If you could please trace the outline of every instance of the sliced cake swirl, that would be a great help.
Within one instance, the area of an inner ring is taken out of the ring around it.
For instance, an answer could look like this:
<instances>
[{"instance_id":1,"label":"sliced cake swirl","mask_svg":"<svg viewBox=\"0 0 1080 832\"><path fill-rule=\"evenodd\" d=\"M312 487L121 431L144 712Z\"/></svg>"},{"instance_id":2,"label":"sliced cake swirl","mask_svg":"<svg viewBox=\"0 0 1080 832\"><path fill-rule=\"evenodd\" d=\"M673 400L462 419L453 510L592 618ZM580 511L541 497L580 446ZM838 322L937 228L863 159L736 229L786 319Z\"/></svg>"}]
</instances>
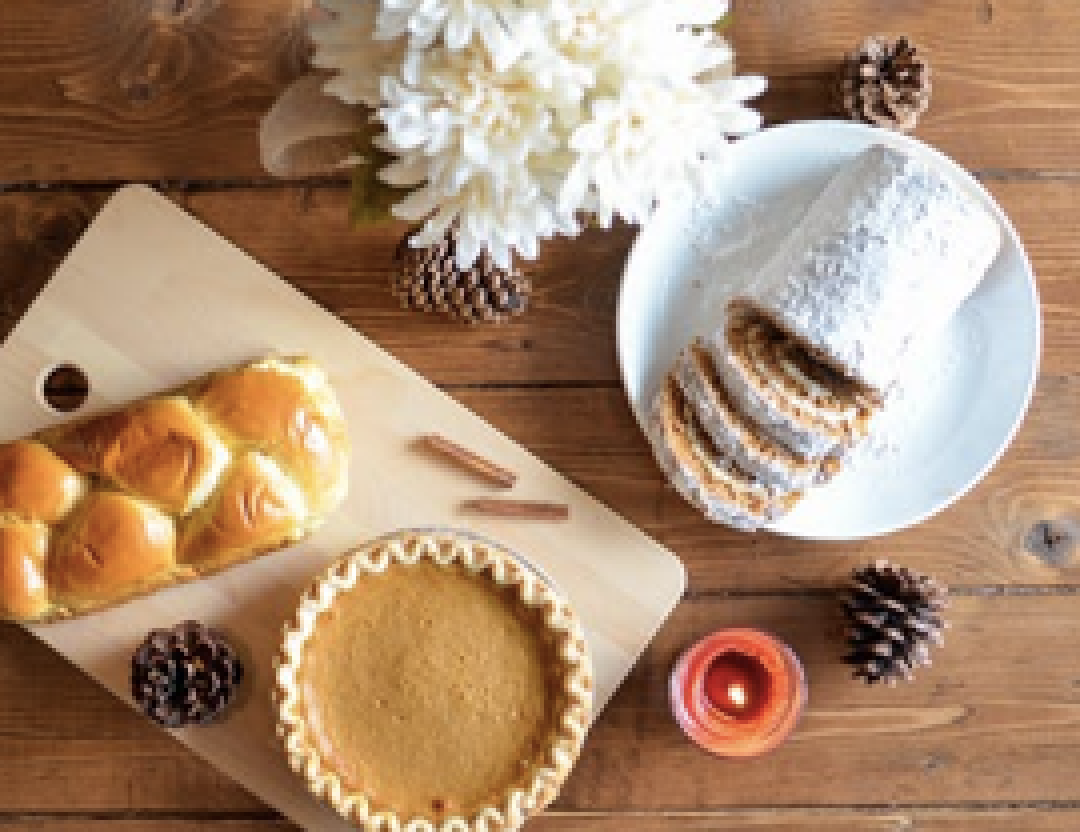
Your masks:
<instances>
[{"instance_id":1,"label":"sliced cake swirl","mask_svg":"<svg viewBox=\"0 0 1080 832\"><path fill-rule=\"evenodd\" d=\"M785 446L760 433L756 425L744 416L720 377L713 360L700 341L695 341L678 356L672 372L683 394L693 408L695 416L716 447L728 456L744 471L767 487L781 493L799 490L823 481L840 466L832 461L821 461L802 457Z\"/></svg>"},{"instance_id":2,"label":"sliced cake swirl","mask_svg":"<svg viewBox=\"0 0 1080 832\"><path fill-rule=\"evenodd\" d=\"M816 360L795 341L760 317L737 306L732 306L725 326L705 339L704 344L714 362L723 384L745 417L765 435L805 460L821 461L841 458L868 435L871 420L880 406L873 393Z\"/></svg>"},{"instance_id":3,"label":"sliced cake swirl","mask_svg":"<svg viewBox=\"0 0 1080 832\"><path fill-rule=\"evenodd\" d=\"M779 493L768 488L742 468L710 439L674 378L669 376L655 398L651 407L647 432L657 460L678 492L713 521L746 531L759 529L790 511L802 496L800 492Z\"/></svg>"}]
</instances>

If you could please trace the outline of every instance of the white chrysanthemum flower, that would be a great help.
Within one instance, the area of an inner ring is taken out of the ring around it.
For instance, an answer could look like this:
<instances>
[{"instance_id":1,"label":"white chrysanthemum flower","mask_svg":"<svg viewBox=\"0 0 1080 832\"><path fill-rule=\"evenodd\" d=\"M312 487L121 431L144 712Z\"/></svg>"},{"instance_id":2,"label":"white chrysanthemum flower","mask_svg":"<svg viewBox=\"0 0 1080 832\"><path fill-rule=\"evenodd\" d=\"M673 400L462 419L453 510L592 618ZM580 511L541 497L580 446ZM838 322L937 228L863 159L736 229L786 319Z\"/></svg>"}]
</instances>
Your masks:
<instances>
[{"instance_id":1,"label":"white chrysanthemum flower","mask_svg":"<svg viewBox=\"0 0 1080 832\"><path fill-rule=\"evenodd\" d=\"M606 227L616 215L634 224L648 220L658 199L683 197L700 184L703 159L723 157L729 138L751 132L761 126L758 114L742 105L746 99L757 95L764 90L764 80L750 77L674 86L653 80L629 80L617 98L594 99L588 119L571 134L568 147L578 155L561 188L559 207L561 212L587 211Z\"/></svg>"},{"instance_id":2,"label":"white chrysanthemum flower","mask_svg":"<svg viewBox=\"0 0 1080 832\"><path fill-rule=\"evenodd\" d=\"M535 257L537 241L558 233L577 234L579 215L592 213L606 226L618 215L633 223L648 219L657 201L687 192L703 175L703 159L724 157L728 139L758 129L760 117L744 103L764 89L764 79L733 77L733 51L710 25L728 11L728 0L319 0L331 19L312 25L316 66L337 71L325 89L345 101L370 106L386 130L376 143L397 158L379 173L383 180L408 192L394 208L396 216L424 224L413 244L435 244L452 223L458 230L458 262L467 268L485 246L498 264L508 267L513 256Z\"/></svg>"},{"instance_id":3,"label":"white chrysanthemum flower","mask_svg":"<svg viewBox=\"0 0 1080 832\"><path fill-rule=\"evenodd\" d=\"M403 74L412 84L388 77L383 79L382 105L377 114L386 129L379 145L400 158L380 173L386 183L415 189L395 207L395 214L403 219L426 220L428 233L415 238L418 246L442 233L454 221L459 227L458 257L463 267L471 264L481 245L487 244L497 264L509 266L512 249L533 257L537 239L574 226L572 221L555 215L558 185L572 160L565 150L566 136L555 115L579 109L584 92L581 79L562 74L560 66L527 56L505 71L496 70L487 51L477 44L459 52L439 47L409 54Z\"/></svg>"},{"instance_id":4,"label":"white chrysanthemum flower","mask_svg":"<svg viewBox=\"0 0 1080 832\"><path fill-rule=\"evenodd\" d=\"M525 51L525 33L539 24L546 3L531 0L381 0L377 21L376 37L385 40L407 36L410 48L421 50L439 44L452 51L464 50L475 37L479 37L490 53L494 65L502 70L514 63Z\"/></svg>"},{"instance_id":5,"label":"white chrysanthemum flower","mask_svg":"<svg viewBox=\"0 0 1080 832\"><path fill-rule=\"evenodd\" d=\"M605 67L616 74L611 79L617 84L625 74L635 76L689 77L732 61L733 54L725 42L711 33L707 26L727 13L728 3L705 0L550 0L548 17L552 22L552 36L571 59L593 67Z\"/></svg>"},{"instance_id":6,"label":"white chrysanthemum flower","mask_svg":"<svg viewBox=\"0 0 1080 832\"><path fill-rule=\"evenodd\" d=\"M312 62L315 67L334 70L336 74L323 86L326 92L350 104L361 104L374 109L380 104L380 82L382 77L400 74L406 50L403 41L379 41L375 39L377 4L371 0L320 0L320 5L327 15L309 25L309 32L315 47Z\"/></svg>"}]
</instances>

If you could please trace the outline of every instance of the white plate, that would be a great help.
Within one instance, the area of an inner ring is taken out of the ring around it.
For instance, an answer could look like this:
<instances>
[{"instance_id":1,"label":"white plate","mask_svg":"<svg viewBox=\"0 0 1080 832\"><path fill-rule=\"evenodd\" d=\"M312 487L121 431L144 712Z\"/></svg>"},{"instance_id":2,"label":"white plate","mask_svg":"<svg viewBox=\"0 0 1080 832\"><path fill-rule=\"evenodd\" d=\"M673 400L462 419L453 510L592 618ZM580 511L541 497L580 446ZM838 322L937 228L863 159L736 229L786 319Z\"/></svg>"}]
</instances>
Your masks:
<instances>
[{"instance_id":1,"label":"white plate","mask_svg":"<svg viewBox=\"0 0 1080 832\"><path fill-rule=\"evenodd\" d=\"M795 511L771 528L776 532L808 539L863 539L916 524L949 505L979 481L1006 449L1028 407L1037 371L1040 341L1040 314L1032 267L1013 226L989 193L955 162L915 139L856 124L824 121L794 124L766 130L737 142L729 171L710 175L703 199L664 206L638 237L625 267L618 309L618 351L623 381L639 424L643 424L648 402L679 350L695 336L715 328L724 297L754 274L837 170L872 143L888 143L918 156L967 189L1000 219L1004 246L991 270L945 331L925 344L899 385L906 392L887 407L878 427L887 447L877 456L867 455L825 487L812 490Z\"/></svg>"}]
</instances>

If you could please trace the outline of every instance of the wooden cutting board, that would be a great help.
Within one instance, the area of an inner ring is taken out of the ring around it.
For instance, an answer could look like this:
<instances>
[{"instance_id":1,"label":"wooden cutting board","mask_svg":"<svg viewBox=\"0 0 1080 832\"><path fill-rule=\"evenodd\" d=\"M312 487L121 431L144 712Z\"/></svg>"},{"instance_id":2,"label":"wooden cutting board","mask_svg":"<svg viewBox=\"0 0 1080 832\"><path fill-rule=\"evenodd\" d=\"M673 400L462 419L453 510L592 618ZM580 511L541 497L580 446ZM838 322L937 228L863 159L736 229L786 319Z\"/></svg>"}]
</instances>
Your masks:
<instances>
[{"instance_id":1,"label":"wooden cutting board","mask_svg":"<svg viewBox=\"0 0 1080 832\"><path fill-rule=\"evenodd\" d=\"M543 569L572 600L585 623L595 665L599 710L608 700L685 590L685 569L671 553L228 242L149 188L125 187L111 199L0 349L0 440L13 439L65 418L50 411L40 392L45 374L57 364L73 363L87 374L92 392L80 415L123 403L209 371L274 352L311 354L327 368L348 419L354 448L349 497L328 523L305 544L86 618L32 628L35 634L127 702L131 653L147 631L191 617L226 630L249 655L247 694L223 723L173 732L179 740L301 826L325 831L351 828L312 798L286 765L277 738L270 700L271 660L283 624L311 576L348 547L400 527L461 526L504 542ZM458 516L456 506L463 498L486 494L484 485L411 449L412 438L435 430L520 473L514 496L566 502L572 511L569 523L555 524Z\"/></svg>"}]
</instances>

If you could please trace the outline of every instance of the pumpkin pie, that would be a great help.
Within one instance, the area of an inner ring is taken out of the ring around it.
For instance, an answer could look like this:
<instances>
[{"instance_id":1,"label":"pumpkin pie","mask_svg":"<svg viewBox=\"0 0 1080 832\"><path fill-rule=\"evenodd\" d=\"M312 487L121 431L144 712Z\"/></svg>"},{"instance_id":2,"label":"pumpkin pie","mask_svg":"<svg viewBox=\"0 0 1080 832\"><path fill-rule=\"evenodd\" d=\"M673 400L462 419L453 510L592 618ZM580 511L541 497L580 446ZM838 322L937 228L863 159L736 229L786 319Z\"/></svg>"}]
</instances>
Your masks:
<instances>
[{"instance_id":1,"label":"pumpkin pie","mask_svg":"<svg viewBox=\"0 0 1080 832\"><path fill-rule=\"evenodd\" d=\"M305 778L311 791L362 829L420 832L497 832L515 829L553 800L578 755L588 725L591 702L591 672L583 632L575 614L544 580L520 564L508 550L464 534L407 532L381 539L346 555L313 583L286 629L275 681L280 727L291 767Z\"/></svg>"}]
</instances>

